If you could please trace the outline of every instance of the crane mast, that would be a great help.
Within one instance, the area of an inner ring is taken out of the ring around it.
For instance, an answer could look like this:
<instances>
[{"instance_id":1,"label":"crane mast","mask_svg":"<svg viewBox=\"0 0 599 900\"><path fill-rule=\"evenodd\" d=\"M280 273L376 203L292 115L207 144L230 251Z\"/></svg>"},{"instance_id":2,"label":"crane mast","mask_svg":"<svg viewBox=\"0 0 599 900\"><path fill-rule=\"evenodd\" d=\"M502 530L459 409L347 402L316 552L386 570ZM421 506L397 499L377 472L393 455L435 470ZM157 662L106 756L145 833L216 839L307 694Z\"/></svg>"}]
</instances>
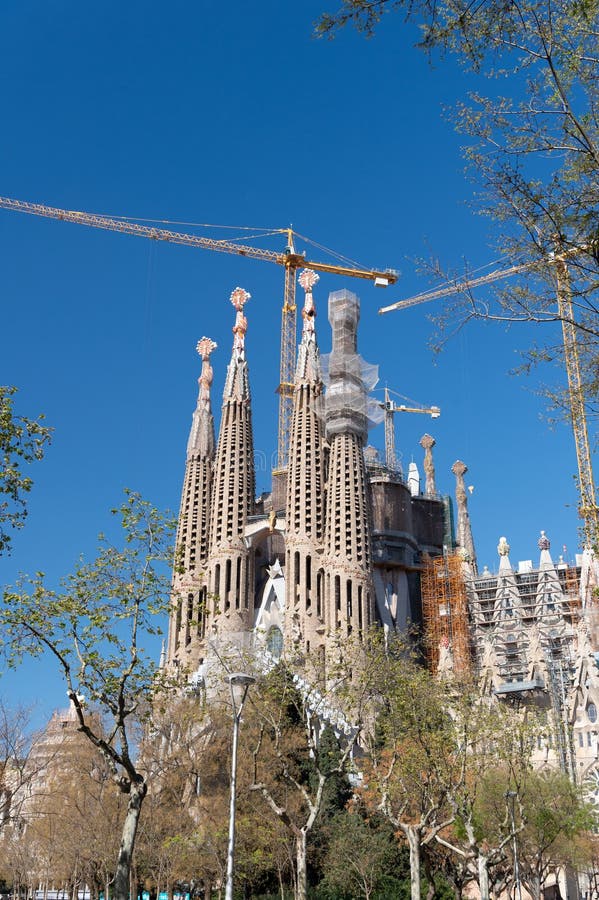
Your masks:
<instances>
[{"instance_id":1,"label":"crane mast","mask_svg":"<svg viewBox=\"0 0 599 900\"><path fill-rule=\"evenodd\" d=\"M557 304L562 326L564 353L569 389L569 403L576 450L579 479L580 505L579 510L583 525L585 544L589 547L596 546L599 542L599 516L586 419L584 396L568 267L564 259L556 257Z\"/></svg>"},{"instance_id":2,"label":"crane mast","mask_svg":"<svg viewBox=\"0 0 599 900\"><path fill-rule=\"evenodd\" d=\"M553 255L550 260L556 269L557 300L558 312L562 325L564 356L568 386L568 398L575 444L578 472L579 512L583 525L584 540L587 547L599 548L599 510L591 458L576 329L568 269L568 260L584 252L595 252L593 245L583 245L564 249ZM531 270L539 263L535 261L515 265L486 274L477 278L459 281L454 284L422 293L379 309L379 314L400 310L462 292Z\"/></svg>"},{"instance_id":3,"label":"crane mast","mask_svg":"<svg viewBox=\"0 0 599 900\"><path fill-rule=\"evenodd\" d=\"M394 414L397 412L403 412L427 414L434 418L438 418L442 412L438 406L424 407L411 407L404 404L397 404L391 399L389 390L386 386L384 402L380 405L384 408L385 455L385 462L387 467L391 469L397 469L397 463L395 445Z\"/></svg>"},{"instance_id":4,"label":"crane mast","mask_svg":"<svg viewBox=\"0 0 599 900\"><path fill-rule=\"evenodd\" d=\"M282 473L287 467L293 400L293 391L296 345L296 281L298 269L304 267L324 273L366 279L381 287L396 283L398 275L394 270L378 270L307 260L303 254L296 253L293 240L294 231L290 228L277 229L275 233L286 234L287 244L284 253L224 240L218 240L198 235L144 225L127 220L95 214L52 207L0 196L0 208L126 234L271 262L283 266L285 270L285 280L282 310L279 397L277 472Z\"/></svg>"}]
</instances>

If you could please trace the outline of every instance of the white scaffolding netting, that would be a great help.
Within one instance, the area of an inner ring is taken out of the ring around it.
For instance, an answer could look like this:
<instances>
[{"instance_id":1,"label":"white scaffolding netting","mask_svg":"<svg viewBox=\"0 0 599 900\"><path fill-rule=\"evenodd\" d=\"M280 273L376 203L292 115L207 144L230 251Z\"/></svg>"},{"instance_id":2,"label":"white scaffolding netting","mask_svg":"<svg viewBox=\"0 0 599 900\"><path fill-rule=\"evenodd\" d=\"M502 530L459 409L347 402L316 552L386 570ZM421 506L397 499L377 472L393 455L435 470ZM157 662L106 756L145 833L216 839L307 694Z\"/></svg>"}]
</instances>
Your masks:
<instances>
[{"instance_id":1,"label":"white scaffolding netting","mask_svg":"<svg viewBox=\"0 0 599 900\"><path fill-rule=\"evenodd\" d=\"M333 347L331 353L322 355L321 360L322 375L325 388L325 413L328 435L349 430L358 433L365 441L367 429L381 422L384 416L384 411L379 403L369 395L378 382L378 366L367 362L357 353L357 327L359 319L359 298L347 289L329 294L329 319L333 334Z\"/></svg>"}]
</instances>

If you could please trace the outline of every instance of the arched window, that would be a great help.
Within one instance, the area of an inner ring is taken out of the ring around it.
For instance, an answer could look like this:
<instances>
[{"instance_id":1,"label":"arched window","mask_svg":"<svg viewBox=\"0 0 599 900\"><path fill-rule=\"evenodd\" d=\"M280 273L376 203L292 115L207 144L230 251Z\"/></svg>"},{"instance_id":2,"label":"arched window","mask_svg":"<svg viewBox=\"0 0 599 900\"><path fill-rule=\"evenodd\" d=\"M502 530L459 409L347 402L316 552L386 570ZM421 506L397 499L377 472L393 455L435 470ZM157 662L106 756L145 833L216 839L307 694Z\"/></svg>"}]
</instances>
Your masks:
<instances>
[{"instance_id":1,"label":"arched window","mask_svg":"<svg viewBox=\"0 0 599 900\"><path fill-rule=\"evenodd\" d=\"M588 718L591 723L595 723L597 720L597 708L595 704L591 702L587 706L587 714Z\"/></svg>"},{"instance_id":2,"label":"arched window","mask_svg":"<svg viewBox=\"0 0 599 900\"><path fill-rule=\"evenodd\" d=\"M283 635L280 629L276 626L272 626L267 633L266 643L268 651L277 659L281 657L283 646Z\"/></svg>"}]
</instances>

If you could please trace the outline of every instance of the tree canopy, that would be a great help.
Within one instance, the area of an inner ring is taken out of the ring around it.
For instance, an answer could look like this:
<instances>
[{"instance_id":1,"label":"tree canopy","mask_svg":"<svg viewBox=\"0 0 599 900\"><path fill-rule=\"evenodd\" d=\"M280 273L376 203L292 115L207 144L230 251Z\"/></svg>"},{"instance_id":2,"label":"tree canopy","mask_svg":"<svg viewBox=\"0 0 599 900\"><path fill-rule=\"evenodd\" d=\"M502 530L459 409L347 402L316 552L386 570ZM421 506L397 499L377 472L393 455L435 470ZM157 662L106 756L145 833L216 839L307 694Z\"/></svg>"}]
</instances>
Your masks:
<instances>
[{"instance_id":1,"label":"tree canopy","mask_svg":"<svg viewBox=\"0 0 599 900\"><path fill-rule=\"evenodd\" d=\"M12 529L22 528L27 514L27 496L31 490L33 482L31 478L26 472L30 463L42 459L47 445L51 437L51 429L43 424L43 415L33 420L15 413L14 406L14 397L17 391L15 387L0 385L0 555L10 550Z\"/></svg>"}]
</instances>

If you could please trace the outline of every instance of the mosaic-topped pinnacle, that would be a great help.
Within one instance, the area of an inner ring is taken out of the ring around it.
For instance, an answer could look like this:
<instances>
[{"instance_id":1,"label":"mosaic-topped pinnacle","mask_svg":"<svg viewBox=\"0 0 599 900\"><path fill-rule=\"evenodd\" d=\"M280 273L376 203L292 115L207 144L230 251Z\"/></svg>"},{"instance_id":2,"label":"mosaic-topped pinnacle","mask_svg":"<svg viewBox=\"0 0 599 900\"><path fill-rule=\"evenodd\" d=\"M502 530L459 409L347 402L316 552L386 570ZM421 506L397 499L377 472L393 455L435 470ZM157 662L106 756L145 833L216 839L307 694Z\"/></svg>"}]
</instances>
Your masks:
<instances>
[{"instance_id":1,"label":"mosaic-topped pinnacle","mask_svg":"<svg viewBox=\"0 0 599 900\"><path fill-rule=\"evenodd\" d=\"M304 269L300 275L298 280L305 293L305 299L304 306L302 310L303 328L302 333L308 339L314 336L315 330L314 320L316 315L316 311L312 293L312 290L319 280L319 275L311 269Z\"/></svg>"},{"instance_id":2,"label":"mosaic-topped pinnacle","mask_svg":"<svg viewBox=\"0 0 599 900\"><path fill-rule=\"evenodd\" d=\"M218 344L208 337L203 336L197 343L196 349L203 361L207 361L210 357L211 353L217 348Z\"/></svg>"},{"instance_id":3,"label":"mosaic-topped pinnacle","mask_svg":"<svg viewBox=\"0 0 599 900\"><path fill-rule=\"evenodd\" d=\"M212 339L203 336L197 344L196 348L198 353L202 359L202 368L198 383L200 388L199 395L199 401L202 402L209 408L210 400L210 390L213 380L213 370L210 361L210 354L217 348L217 344Z\"/></svg>"},{"instance_id":4,"label":"mosaic-topped pinnacle","mask_svg":"<svg viewBox=\"0 0 599 900\"><path fill-rule=\"evenodd\" d=\"M548 551L550 548L550 540L546 536L545 531L542 530L540 533L540 537L538 541L538 546L539 550L544 551Z\"/></svg>"},{"instance_id":5,"label":"mosaic-topped pinnacle","mask_svg":"<svg viewBox=\"0 0 599 900\"><path fill-rule=\"evenodd\" d=\"M319 275L311 269L304 269L299 276L298 281L306 293L311 293L313 288L319 280Z\"/></svg>"},{"instance_id":6,"label":"mosaic-topped pinnacle","mask_svg":"<svg viewBox=\"0 0 599 900\"><path fill-rule=\"evenodd\" d=\"M234 335L233 350L238 361L244 357L245 341L245 336L248 326L247 320L243 313L244 306L251 297L250 293L240 287L236 287L231 294L230 300L237 311L235 323L232 330Z\"/></svg>"},{"instance_id":7,"label":"mosaic-topped pinnacle","mask_svg":"<svg viewBox=\"0 0 599 900\"><path fill-rule=\"evenodd\" d=\"M240 287L236 287L232 292L229 299L237 311L242 311L245 304L251 298L251 294Z\"/></svg>"}]
</instances>

